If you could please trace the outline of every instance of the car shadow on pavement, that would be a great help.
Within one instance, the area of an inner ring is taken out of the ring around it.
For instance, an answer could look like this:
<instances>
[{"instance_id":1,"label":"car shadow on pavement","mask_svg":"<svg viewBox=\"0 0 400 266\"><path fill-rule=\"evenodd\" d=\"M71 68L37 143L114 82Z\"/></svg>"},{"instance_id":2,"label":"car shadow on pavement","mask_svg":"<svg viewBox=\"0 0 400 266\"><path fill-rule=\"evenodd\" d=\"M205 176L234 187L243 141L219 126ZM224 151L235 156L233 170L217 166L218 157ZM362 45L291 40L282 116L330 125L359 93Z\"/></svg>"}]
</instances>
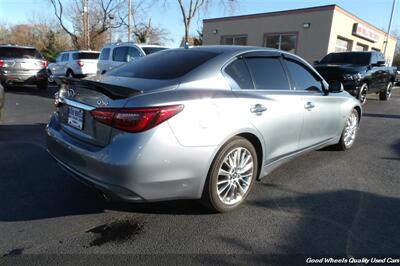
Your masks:
<instances>
[{"instance_id":1,"label":"car shadow on pavement","mask_svg":"<svg viewBox=\"0 0 400 266\"><path fill-rule=\"evenodd\" d=\"M383 114L369 113L364 113L363 116L366 117L384 118L396 119L400 119L400 115L387 114Z\"/></svg>"},{"instance_id":2,"label":"car shadow on pavement","mask_svg":"<svg viewBox=\"0 0 400 266\"><path fill-rule=\"evenodd\" d=\"M314 257L327 256L340 256L393 255L398 254L400 243L400 214L399 210L400 204L400 198L386 196L355 190L338 190L316 193L305 193L292 191L277 185L262 183L261 186L266 186L261 190L268 190L270 194L262 199L250 200L247 204L257 212L270 212L272 217L279 217L292 226L284 226L284 230L280 231L281 226L278 221L275 228L270 228L267 232L280 232L283 240L276 240L273 235L268 242L273 242L278 254L294 254ZM269 250L265 250L247 238L221 235L217 237L218 241L225 242L228 246L241 250L236 254L271 254ZM261 262L265 257L253 257L239 256L235 264L244 265ZM232 261L230 257L210 257L206 264L226 264ZM269 239L269 235L261 236L257 235L258 238Z\"/></svg>"},{"instance_id":3,"label":"car shadow on pavement","mask_svg":"<svg viewBox=\"0 0 400 266\"><path fill-rule=\"evenodd\" d=\"M73 215L100 213L106 210L112 210L132 213L136 212L143 213L172 214L204 214L208 211L195 201L175 201L155 203L134 203L106 202L98 191L84 185L74 179L57 164L46 151L45 144L45 124L37 124L35 125L0 125L0 221L21 221L41 219Z\"/></svg>"},{"instance_id":4,"label":"car shadow on pavement","mask_svg":"<svg viewBox=\"0 0 400 266\"><path fill-rule=\"evenodd\" d=\"M58 90L57 86L51 86L46 90L41 90L37 88L35 87L37 86L25 86L21 87L13 86L14 87L9 87L4 90L8 94L30 95L54 99L54 93Z\"/></svg>"}]
</instances>

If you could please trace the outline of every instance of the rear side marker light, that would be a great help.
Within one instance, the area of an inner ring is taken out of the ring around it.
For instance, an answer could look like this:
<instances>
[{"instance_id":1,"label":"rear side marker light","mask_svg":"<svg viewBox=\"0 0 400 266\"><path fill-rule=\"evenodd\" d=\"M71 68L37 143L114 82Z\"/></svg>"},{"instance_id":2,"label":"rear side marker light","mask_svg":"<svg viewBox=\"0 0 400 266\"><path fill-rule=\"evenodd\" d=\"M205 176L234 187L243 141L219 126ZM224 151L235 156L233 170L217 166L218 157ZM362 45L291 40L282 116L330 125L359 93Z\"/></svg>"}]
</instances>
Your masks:
<instances>
[{"instance_id":1,"label":"rear side marker light","mask_svg":"<svg viewBox=\"0 0 400 266\"><path fill-rule=\"evenodd\" d=\"M155 107L143 108L125 108L121 109L113 108L100 108L90 111L94 119L100 122L115 128L125 131L134 133L141 132L145 131L154 127L169 119L177 114L183 110L183 105L174 105L170 106Z\"/></svg>"}]
</instances>

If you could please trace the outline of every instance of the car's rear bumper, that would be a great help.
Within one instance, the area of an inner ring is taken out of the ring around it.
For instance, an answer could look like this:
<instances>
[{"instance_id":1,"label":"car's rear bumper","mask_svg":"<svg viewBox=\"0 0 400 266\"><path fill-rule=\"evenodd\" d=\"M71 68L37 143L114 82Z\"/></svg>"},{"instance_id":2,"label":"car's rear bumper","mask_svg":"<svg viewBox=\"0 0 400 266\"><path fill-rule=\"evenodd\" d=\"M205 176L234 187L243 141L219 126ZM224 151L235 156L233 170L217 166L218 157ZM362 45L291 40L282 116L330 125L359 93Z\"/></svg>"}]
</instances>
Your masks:
<instances>
[{"instance_id":1,"label":"car's rear bumper","mask_svg":"<svg viewBox=\"0 0 400 266\"><path fill-rule=\"evenodd\" d=\"M0 73L0 79L2 84L7 85L31 85L39 83L47 80L47 72L45 71L41 71L37 72L29 72L25 73L17 72L11 72L3 73L5 72Z\"/></svg>"},{"instance_id":2,"label":"car's rear bumper","mask_svg":"<svg viewBox=\"0 0 400 266\"><path fill-rule=\"evenodd\" d=\"M184 147L178 143L167 122L160 125L155 128L144 133L135 134L125 133L114 137L106 147L99 147L85 143L67 134L60 125L57 113L55 113L47 127L47 148L50 154L65 168L80 180L101 190L107 195L129 201L152 201L182 199L196 199L201 197L202 191L214 151L216 147Z\"/></svg>"}]
</instances>

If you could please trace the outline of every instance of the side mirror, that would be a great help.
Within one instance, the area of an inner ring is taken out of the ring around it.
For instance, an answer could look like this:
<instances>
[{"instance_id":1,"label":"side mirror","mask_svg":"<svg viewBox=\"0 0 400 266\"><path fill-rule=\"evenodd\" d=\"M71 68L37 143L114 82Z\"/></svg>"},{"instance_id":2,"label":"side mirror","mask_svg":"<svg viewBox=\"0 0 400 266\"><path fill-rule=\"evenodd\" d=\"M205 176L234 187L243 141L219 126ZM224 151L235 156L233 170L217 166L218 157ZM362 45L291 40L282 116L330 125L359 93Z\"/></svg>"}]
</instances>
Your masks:
<instances>
[{"instance_id":1,"label":"side mirror","mask_svg":"<svg viewBox=\"0 0 400 266\"><path fill-rule=\"evenodd\" d=\"M329 87L328 91L332 93L337 93L342 92L344 91L343 84L341 83L342 82L337 81L333 82L329 84Z\"/></svg>"},{"instance_id":2,"label":"side mirror","mask_svg":"<svg viewBox=\"0 0 400 266\"><path fill-rule=\"evenodd\" d=\"M321 62L319 60L315 60L313 63L313 65L317 65Z\"/></svg>"}]
</instances>

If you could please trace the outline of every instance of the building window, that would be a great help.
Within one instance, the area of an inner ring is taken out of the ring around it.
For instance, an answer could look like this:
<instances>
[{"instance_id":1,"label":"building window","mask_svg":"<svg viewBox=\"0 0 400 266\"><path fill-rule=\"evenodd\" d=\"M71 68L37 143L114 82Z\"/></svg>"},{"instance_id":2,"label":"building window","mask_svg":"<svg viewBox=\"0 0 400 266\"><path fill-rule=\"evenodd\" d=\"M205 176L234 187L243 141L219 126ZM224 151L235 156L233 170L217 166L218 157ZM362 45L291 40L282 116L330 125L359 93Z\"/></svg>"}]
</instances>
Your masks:
<instances>
[{"instance_id":1,"label":"building window","mask_svg":"<svg viewBox=\"0 0 400 266\"><path fill-rule=\"evenodd\" d=\"M362 45L364 44L357 43L355 47L355 51L368 51L368 46L366 45Z\"/></svg>"},{"instance_id":2,"label":"building window","mask_svg":"<svg viewBox=\"0 0 400 266\"><path fill-rule=\"evenodd\" d=\"M266 34L264 40L264 46L270 48L274 48L294 53L296 52L297 40L297 34L289 33L280 33L278 34Z\"/></svg>"},{"instance_id":3,"label":"building window","mask_svg":"<svg viewBox=\"0 0 400 266\"><path fill-rule=\"evenodd\" d=\"M380 52L381 50L377 48L370 48L374 51Z\"/></svg>"},{"instance_id":4,"label":"building window","mask_svg":"<svg viewBox=\"0 0 400 266\"><path fill-rule=\"evenodd\" d=\"M224 45L247 45L247 36L245 35L232 35L228 36L222 36L221 39L221 44Z\"/></svg>"},{"instance_id":5,"label":"building window","mask_svg":"<svg viewBox=\"0 0 400 266\"><path fill-rule=\"evenodd\" d=\"M341 37L338 37L336 41L335 52L348 52L352 50L352 41L346 39Z\"/></svg>"}]
</instances>

